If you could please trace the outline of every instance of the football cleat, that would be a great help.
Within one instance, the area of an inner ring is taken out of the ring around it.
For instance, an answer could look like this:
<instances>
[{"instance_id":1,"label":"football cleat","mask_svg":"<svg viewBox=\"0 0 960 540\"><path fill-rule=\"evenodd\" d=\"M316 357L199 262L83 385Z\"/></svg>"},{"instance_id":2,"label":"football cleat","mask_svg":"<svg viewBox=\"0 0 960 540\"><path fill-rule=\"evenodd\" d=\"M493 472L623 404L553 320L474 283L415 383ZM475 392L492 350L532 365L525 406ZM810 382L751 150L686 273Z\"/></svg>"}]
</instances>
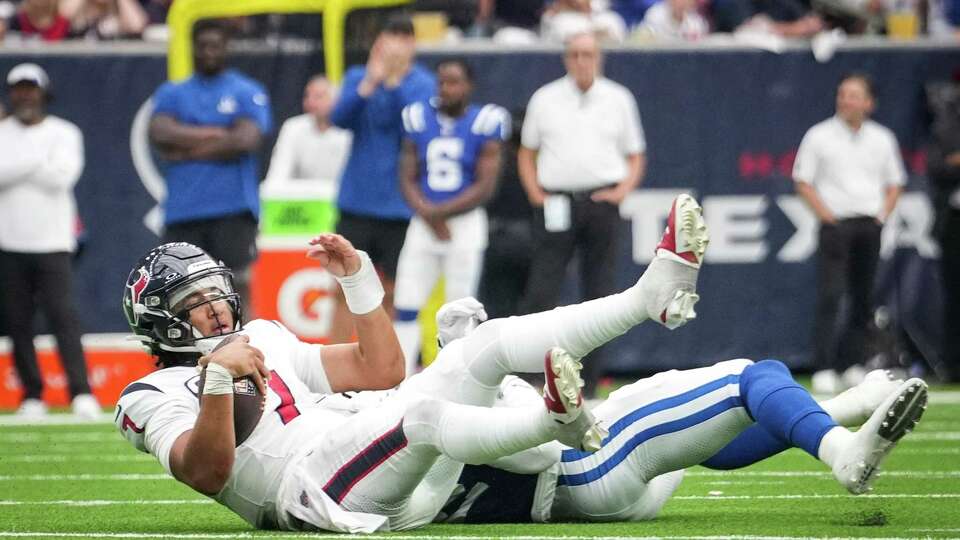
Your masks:
<instances>
[{"instance_id":1,"label":"football cleat","mask_svg":"<svg viewBox=\"0 0 960 540\"><path fill-rule=\"evenodd\" d=\"M709 237L700 205L691 195L683 194L675 199L668 217L665 232L656 250L656 256L639 280L648 317L672 330L697 317L694 308L700 297L695 292L698 273L709 241Z\"/></svg>"},{"instance_id":2,"label":"football cleat","mask_svg":"<svg viewBox=\"0 0 960 540\"><path fill-rule=\"evenodd\" d=\"M867 421L889 395L903 384L903 380L894 378L890 370L879 369L868 372L860 384L846 390L822 404L825 410L841 425L848 427L860 426ZM891 416L894 411L888 411Z\"/></svg>"},{"instance_id":3,"label":"football cleat","mask_svg":"<svg viewBox=\"0 0 960 540\"><path fill-rule=\"evenodd\" d=\"M883 461L900 439L914 428L924 412L927 401L927 384L920 379L914 377L899 385L880 405L861 428L854 434L850 443L833 466L833 475L850 493L861 494L869 491Z\"/></svg>"},{"instance_id":4,"label":"football cleat","mask_svg":"<svg viewBox=\"0 0 960 540\"><path fill-rule=\"evenodd\" d=\"M668 217L665 232L655 252L659 256L667 257L695 268L699 268L703 260L709 239L705 222L702 215L702 209L695 199L688 194L681 194L675 199Z\"/></svg>"},{"instance_id":5,"label":"football cleat","mask_svg":"<svg viewBox=\"0 0 960 540\"><path fill-rule=\"evenodd\" d=\"M606 435L606 430L598 424L593 415L584 405L581 389L584 383L579 374L582 367L581 362L562 349L555 347L546 352L544 374L546 379L543 398L549 415L558 425L558 441L566 445L580 450L595 451L600 448L601 442Z\"/></svg>"}]
</instances>

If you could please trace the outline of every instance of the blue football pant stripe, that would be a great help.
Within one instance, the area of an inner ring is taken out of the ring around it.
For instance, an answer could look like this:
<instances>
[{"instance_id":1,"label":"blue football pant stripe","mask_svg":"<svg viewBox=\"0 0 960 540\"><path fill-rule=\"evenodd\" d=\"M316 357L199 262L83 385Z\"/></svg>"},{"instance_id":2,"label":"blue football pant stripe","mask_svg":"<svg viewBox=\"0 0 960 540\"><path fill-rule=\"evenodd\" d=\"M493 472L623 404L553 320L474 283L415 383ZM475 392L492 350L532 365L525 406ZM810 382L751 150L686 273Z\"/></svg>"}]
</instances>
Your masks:
<instances>
[{"instance_id":1,"label":"blue football pant stripe","mask_svg":"<svg viewBox=\"0 0 960 540\"><path fill-rule=\"evenodd\" d=\"M609 436L601 443L605 445L614 439L622 431L639 420L655 413L682 405L723 387L733 384L739 384L739 375L731 374L688 391L644 406L626 415L614 423L609 429ZM571 462L587 458L595 454L571 449L562 452L562 461Z\"/></svg>"},{"instance_id":2,"label":"blue football pant stripe","mask_svg":"<svg viewBox=\"0 0 960 540\"><path fill-rule=\"evenodd\" d=\"M694 414L674 421L656 425L638 433L632 437L618 450L610 457L595 468L583 473L568 475L559 475L557 486L573 486L582 485L596 480L602 477L628 457L637 447L653 438L683 430L704 422L733 408L742 407L742 400L738 397L729 397Z\"/></svg>"}]
</instances>

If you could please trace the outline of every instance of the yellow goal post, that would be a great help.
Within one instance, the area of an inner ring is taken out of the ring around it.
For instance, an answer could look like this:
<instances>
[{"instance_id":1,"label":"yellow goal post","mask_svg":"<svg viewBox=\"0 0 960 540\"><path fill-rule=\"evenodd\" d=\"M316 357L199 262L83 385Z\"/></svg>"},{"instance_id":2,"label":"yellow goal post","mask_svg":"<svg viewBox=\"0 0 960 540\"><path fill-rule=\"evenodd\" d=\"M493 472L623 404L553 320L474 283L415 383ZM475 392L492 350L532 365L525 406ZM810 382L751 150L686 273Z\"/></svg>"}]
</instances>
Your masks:
<instances>
[{"instance_id":1,"label":"yellow goal post","mask_svg":"<svg viewBox=\"0 0 960 540\"><path fill-rule=\"evenodd\" d=\"M175 0L168 14L167 22L171 35L168 47L168 80L177 81L189 77L193 71L193 58L191 30L196 21L203 19L242 16L273 13L323 13L323 48L326 76L332 81L339 82L343 76L345 60L344 34L346 18L350 12L357 9L391 7L406 4L411 0Z\"/></svg>"}]
</instances>

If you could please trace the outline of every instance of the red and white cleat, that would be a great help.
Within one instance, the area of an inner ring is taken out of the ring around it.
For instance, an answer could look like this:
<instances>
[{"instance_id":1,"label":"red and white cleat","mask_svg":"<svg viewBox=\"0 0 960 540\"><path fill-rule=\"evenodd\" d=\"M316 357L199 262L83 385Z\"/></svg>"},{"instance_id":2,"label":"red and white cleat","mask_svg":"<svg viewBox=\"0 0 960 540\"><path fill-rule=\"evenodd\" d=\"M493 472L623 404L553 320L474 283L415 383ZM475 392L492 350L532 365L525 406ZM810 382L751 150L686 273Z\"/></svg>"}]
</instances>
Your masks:
<instances>
[{"instance_id":1,"label":"red and white cleat","mask_svg":"<svg viewBox=\"0 0 960 540\"><path fill-rule=\"evenodd\" d=\"M697 276L709 241L709 237L700 206L692 196L683 194L676 198L669 214L664 234L656 250L656 256L639 281L647 316L672 330L697 317L694 308L700 297L696 293Z\"/></svg>"},{"instance_id":2,"label":"red and white cleat","mask_svg":"<svg viewBox=\"0 0 960 540\"><path fill-rule=\"evenodd\" d=\"M695 199L688 194L681 194L675 200L668 217L665 232L656 250L657 256L666 257L688 265L694 268L700 268L709 240L705 223L702 214L702 209Z\"/></svg>"},{"instance_id":3,"label":"red and white cleat","mask_svg":"<svg viewBox=\"0 0 960 540\"><path fill-rule=\"evenodd\" d=\"M607 431L599 425L590 411L585 407L581 389L584 383L579 375L582 368L581 362L561 348L555 347L546 352L544 374L546 379L543 398L549 414L558 425L558 441L566 445L580 450L593 451L599 450L602 440L607 436Z\"/></svg>"}]
</instances>

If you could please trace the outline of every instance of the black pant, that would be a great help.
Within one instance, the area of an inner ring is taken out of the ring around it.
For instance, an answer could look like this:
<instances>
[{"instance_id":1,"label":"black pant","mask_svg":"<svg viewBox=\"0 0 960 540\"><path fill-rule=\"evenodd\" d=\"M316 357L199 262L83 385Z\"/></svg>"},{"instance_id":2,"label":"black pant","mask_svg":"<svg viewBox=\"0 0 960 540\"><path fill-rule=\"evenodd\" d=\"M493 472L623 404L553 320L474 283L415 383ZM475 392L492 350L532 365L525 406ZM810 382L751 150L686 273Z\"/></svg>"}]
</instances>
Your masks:
<instances>
[{"instance_id":1,"label":"black pant","mask_svg":"<svg viewBox=\"0 0 960 540\"><path fill-rule=\"evenodd\" d=\"M34 334L33 322L38 303L47 318L55 336L61 360L68 379L69 389L72 396L90 392L77 315L73 306L71 264L71 254L66 252L37 254L0 251L0 280L4 288L4 294L0 297L9 335L13 344L13 355L17 372L25 391L24 399L41 399L43 385L33 342Z\"/></svg>"},{"instance_id":2,"label":"black pant","mask_svg":"<svg viewBox=\"0 0 960 540\"><path fill-rule=\"evenodd\" d=\"M941 264L945 296L944 300L943 355L944 363L949 371L948 375L952 382L960 382L960 209L951 209L945 212L941 240L942 253Z\"/></svg>"},{"instance_id":3,"label":"black pant","mask_svg":"<svg viewBox=\"0 0 960 540\"><path fill-rule=\"evenodd\" d=\"M365 250L376 267L391 281L395 280L400 252L405 240L405 234L410 221L403 219L391 219L341 212L336 228L337 233L342 235L353 244L356 249Z\"/></svg>"},{"instance_id":4,"label":"black pant","mask_svg":"<svg viewBox=\"0 0 960 540\"><path fill-rule=\"evenodd\" d=\"M257 256L256 243L258 225L254 216L247 212L212 219L191 221L172 224L167 226L162 239L162 243L175 242L188 242L206 251L213 257L221 261L232 270L234 277L234 285L243 302L245 320L251 319L253 314L250 292L250 266Z\"/></svg>"},{"instance_id":5,"label":"black pant","mask_svg":"<svg viewBox=\"0 0 960 540\"><path fill-rule=\"evenodd\" d=\"M525 295L533 248L533 242L530 219L521 219L491 218L489 225L489 240L488 247L484 255L484 264L477 297L483 304L490 319L507 317L519 314L519 305Z\"/></svg>"},{"instance_id":6,"label":"black pant","mask_svg":"<svg viewBox=\"0 0 960 540\"><path fill-rule=\"evenodd\" d=\"M854 364L863 362L862 352L869 337L869 324L872 318L874 303L874 283L879 258L880 242L882 226L872 217L842 219L835 225L822 224L819 235L818 293L814 327L814 365L816 369L831 369L842 370ZM843 340L843 346L838 348L838 310L844 293L850 293L850 319L847 326L847 335Z\"/></svg>"},{"instance_id":7,"label":"black pant","mask_svg":"<svg viewBox=\"0 0 960 540\"><path fill-rule=\"evenodd\" d=\"M616 268L618 227L620 220L618 206L608 203L591 201L587 192L579 192L571 195L571 225L568 230L560 232L549 232L545 230L543 208L536 209L534 220L534 252L524 300L520 307L521 313L531 313L556 308L568 265L575 252L579 252L581 289L584 301L616 293ZM594 351L584 363L583 377L586 384L584 391L589 397L594 394L597 381L603 370L603 346Z\"/></svg>"}]
</instances>

